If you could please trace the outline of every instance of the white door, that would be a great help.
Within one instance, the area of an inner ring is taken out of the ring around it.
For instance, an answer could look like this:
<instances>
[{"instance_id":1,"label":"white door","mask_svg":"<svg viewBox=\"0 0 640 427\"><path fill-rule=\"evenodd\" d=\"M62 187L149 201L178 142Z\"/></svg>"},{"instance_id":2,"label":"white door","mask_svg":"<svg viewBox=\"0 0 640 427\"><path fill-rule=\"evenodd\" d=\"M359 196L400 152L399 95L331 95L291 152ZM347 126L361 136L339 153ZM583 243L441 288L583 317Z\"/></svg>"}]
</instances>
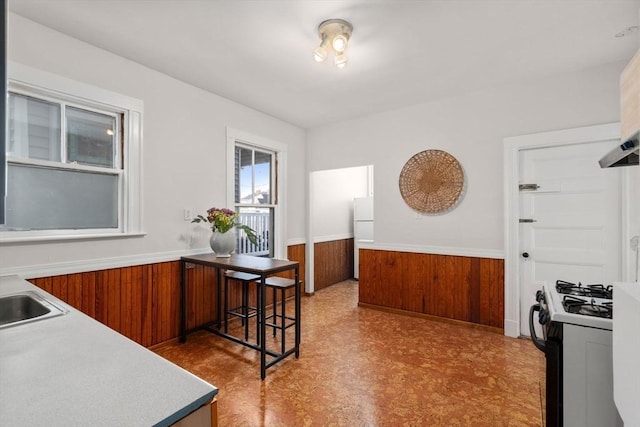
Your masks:
<instances>
[{"instance_id":1,"label":"white door","mask_svg":"<svg viewBox=\"0 0 640 427\"><path fill-rule=\"evenodd\" d=\"M530 336L528 318L530 306L535 303L535 293L544 282L553 285L559 279L575 283L592 284L598 283L609 284L621 278L621 187L621 173L618 168L600 169L598 161L612 146L612 140L589 143L523 150L519 151L520 189L519 196L520 230L520 289L521 335Z\"/></svg>"}]
</instances>

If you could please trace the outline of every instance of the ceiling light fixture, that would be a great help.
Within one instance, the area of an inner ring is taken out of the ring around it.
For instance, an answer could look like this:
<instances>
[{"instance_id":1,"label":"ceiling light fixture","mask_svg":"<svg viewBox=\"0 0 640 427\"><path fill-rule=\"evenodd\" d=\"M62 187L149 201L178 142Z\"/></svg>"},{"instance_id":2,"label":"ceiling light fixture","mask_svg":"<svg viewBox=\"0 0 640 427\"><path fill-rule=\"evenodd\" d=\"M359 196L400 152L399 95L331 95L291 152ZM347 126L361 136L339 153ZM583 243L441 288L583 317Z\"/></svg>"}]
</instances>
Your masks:
<instances>
[{"instance_id":1,"label":"ceiling light fixture","mask_svg":"<svg viewBox=\"0 0 640 427\"><path fill-rule=\"evenodd\" d=\"M314 49L313 56L316 62L324 62L328 56L328 46L334 51L334 63L337 68L341 69L345 67L348 61L345 52L354 27L347 21L340 19L330 19L322 22L318 28L318 34L321 40L320 45Z\"/></svg>"}]
</instances>

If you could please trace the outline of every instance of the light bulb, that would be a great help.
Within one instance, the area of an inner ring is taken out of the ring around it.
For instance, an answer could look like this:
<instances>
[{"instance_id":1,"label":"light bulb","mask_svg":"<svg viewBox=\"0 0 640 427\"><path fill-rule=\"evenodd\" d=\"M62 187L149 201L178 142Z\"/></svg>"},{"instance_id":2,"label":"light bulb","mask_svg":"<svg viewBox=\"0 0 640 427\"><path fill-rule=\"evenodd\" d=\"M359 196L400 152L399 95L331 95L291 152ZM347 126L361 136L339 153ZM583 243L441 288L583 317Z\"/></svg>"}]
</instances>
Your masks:
<instances>
[{"instance_id":1,"label":"light bulb","mask_svg":"<svg viewBox=\"0 0 640 427\"><path fill-rule=\"evenodd\" d=\"M315 61L318 62L322 62L326 59L327 55L327 51L323 46L319 46L314 49L313 56Z\"/></svg>"},{"instance_id":2,"label":"light bulb","mask_svg":"<svg viewBox=\"0 0 640 427\"><path fill-rule=\"evenodd\" d=\"M345 67L348 61L348 59L345 53L340 53L335 56L334 61L335 66L340 69L346 68Z\"/></svg>"},{"instance_id":3,"label":"light bulb","mask_svg":"<svg viewBox=\"0 0 640 427\"><path fill-rule=\"evenodd\" d=\"M346 49L347 45L347 39L344 35L340 34L340 35L335 36L332 41L332 46L335 51L339 53L341 53Z\"/></svg>"}]
</instances>

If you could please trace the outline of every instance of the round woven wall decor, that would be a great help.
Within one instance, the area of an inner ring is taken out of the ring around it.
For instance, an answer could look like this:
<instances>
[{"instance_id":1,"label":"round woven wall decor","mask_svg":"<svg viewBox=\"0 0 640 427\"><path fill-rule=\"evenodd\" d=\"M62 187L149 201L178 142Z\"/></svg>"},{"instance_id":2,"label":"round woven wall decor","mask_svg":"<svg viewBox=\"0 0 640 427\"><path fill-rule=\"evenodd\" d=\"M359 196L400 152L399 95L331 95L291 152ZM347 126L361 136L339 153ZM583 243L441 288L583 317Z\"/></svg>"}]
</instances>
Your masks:
<instances>
[{"instance_id":1,"label":"round woven wall decor","mask_svg":"<svg viewBox=\"0 0 640 427\"><path fill-rule=\"evenodd\" d=\"M465 179L463 170L459 162L450 154L441 150L426 150L416 154L407 161L400 174L399 185L402 197L409 207L421 213L434 214L443 213L454 208L461 198L464 188Z\"/></svg>"}]
</instances>

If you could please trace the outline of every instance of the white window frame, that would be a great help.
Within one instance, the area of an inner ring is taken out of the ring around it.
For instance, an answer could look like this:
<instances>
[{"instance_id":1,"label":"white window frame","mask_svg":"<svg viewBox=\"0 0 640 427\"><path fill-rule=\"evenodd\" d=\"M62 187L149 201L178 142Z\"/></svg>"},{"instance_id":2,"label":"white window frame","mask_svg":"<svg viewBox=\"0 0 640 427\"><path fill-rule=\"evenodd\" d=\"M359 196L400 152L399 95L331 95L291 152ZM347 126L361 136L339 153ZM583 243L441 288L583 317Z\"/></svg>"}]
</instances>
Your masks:
<instances>
[{"instance_id":1,"label":"white window frame","mask_svg":"<svg viewBox=\"0 0 640 427\"><path fill-rule=\"evenodd\" d=\"M285 226L286 222L286 197L287 145L255 135L234 128L226 127L227 147L226 151L227 157L227 176L226 205L230 208L235 207L235 151L236 143L269 151L275 152L277 161L275 167L277 187L271 197L278 197L271 200L275 203L274 212L274 258L279 259L287 259L286 234Z\"/></svg>"},{"instance_id":2,"label":"white window frame","mask_svg":"<svg viewBox=\"0 0 640 427\"><path fill-rule=\"evenodd\" d=\"M77 107L91 111L110 111L123 115L122 169L114 169L113 174L119 176L119 201L118 228L97 229L47 230L28 230L22 231L0 230L0 242L16 242L87 239L138 236L145 234L142 230L142 133L143 101L136 99L17 63L9 62L8 73L8 91L43 99L66 103L70 106ZM43 166L61 167L60 163L33 159L20 159L7 156L8 163L39 164ZM63 169L101 172L105 169L86 165L65 164Z\"/></svg>"}]
</instances>

